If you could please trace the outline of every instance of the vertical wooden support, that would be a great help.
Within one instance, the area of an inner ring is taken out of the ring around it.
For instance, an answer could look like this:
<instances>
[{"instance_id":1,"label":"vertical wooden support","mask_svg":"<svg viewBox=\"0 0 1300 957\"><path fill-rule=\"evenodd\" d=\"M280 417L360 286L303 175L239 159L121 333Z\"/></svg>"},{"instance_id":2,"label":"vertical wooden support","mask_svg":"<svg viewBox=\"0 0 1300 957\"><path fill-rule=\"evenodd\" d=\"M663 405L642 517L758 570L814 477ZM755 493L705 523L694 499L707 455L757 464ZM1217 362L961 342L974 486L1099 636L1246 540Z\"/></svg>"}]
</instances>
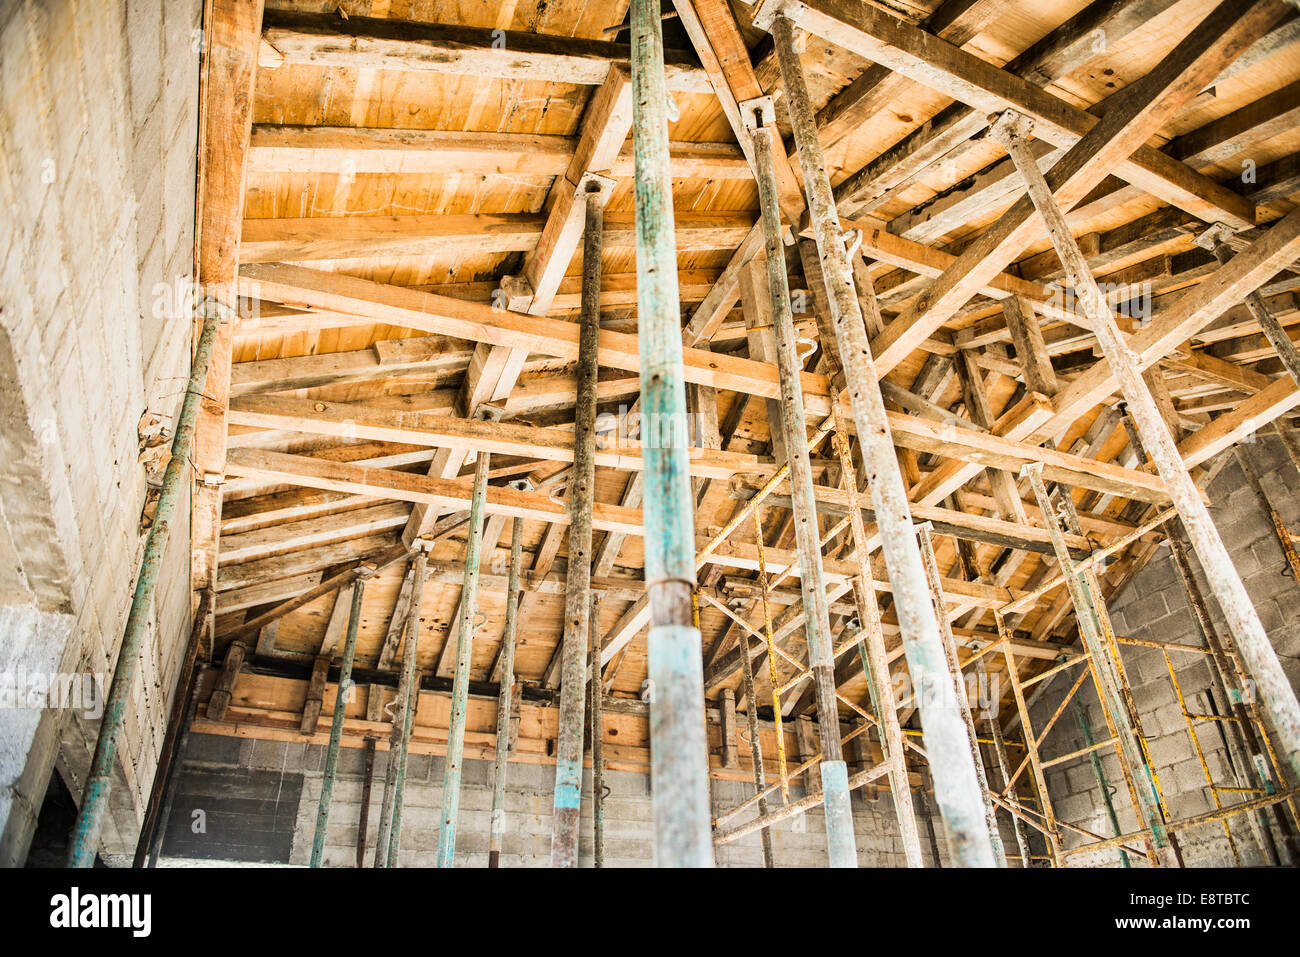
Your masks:
<instances>
[{"instance_id":1,"label":"vertical wooden support","mask_svg":"<svg viewBox=\"0 0 1300 957\"><path fill-rule=\"evenodd\" d=\"M721 758L723 767L729 769L737 768L739 762L736 724L737 719L735 693L733 689L727 688L722 690L721 699Z\"/></svg>"},{"instance_id":2,"label":"vertical wooden support","mask_svg":"<svg viewBox=\"0 0 1300 957\"><path fill-rule=\"evenodd\" d=\"M931 541L931 524L926 522L917 525L917 538L928 577L953 690L966 730L968 742L981 792L985 822L994 856L994 867L1006 867L1005 852L989 788L965 681L955 641L948 618L942 583ZM927 686L917 684L916 698L920 699L931 692Z\"/></svg>"},{"instance_id":3,"label":"vertical wooden support","mask_svg":"<svg viewBox=\"0 0 1300 957\"><path fill-rule=\"evenodd\" d=\"M1231 632L1277 733L1284 754L1294 773L1300 774L1300 703L1285 674L1249 596L1149 389L1143 379L1135 356L1122 340L1115 318L1023 138L1024 118L1007 112L990 130L1005 146L1027 186L1032 201L1045 222L1065 272L1131 413L1147 454L1165 483Z\"/></svg>"},{"instance_id":4,"label":"vertical wooden support","mask_svg":"<svg viewBox=\"0 0 1300 957\"><path fill-rule=\"evenodd\" d=\"M765 775L757 710L750 643L751 637L748 631L742 629L737 636L741 647L742 692L746 705L746 714L752 767L756 794L762 795L766 788ZM760 834L765 869L774 866L770 829L762 828ZM768 811L767 798L761 795L758 799L759 818L766 818Z\"/></svg>"},{"instance_id":5,"label":"vertical wooden support","mask_svg":"<svg viewBox=\"0 0 1300 957\"><path fill-rule=\"evenodd\" d=\"M435 863L437 867L453 867L459 803L473 638L477 625L477 600L484 521L484 510L491 457L486 451L479 451L476 458L461 600L461 617L457 639L457 655L453 683L443 781L441 816ZM491 418L491 410L481 409L479 413Z\"/></svg>"},{"instance_id":6,"label":"vertical wooden support","mask_svg":"<svg viewBox=\"0 0 1300 957\"><path fill-rule=\"evenodd\" d=\"M1108 629L1094 576L1076 569L1057 518L1057 508L1043 483L1041 463L1030 463L1021 471L1029 480L1048 529L1075 612L1081 638L1090 658L1102 706L1117 739L1119 756L1132 790L1135 808L1143 827L1149 829L1156 853L1153 862L1168 866L1178 866L1167 833L1154 778L1132 723L1106 635Z\"/></svg>"},{"instance_id":7,"label":"vertical wooden support","mask_svg":"<svg viewBox=\"0 0 1300 957\"><path fill-rule=\"evenodd\" d=\"M552 867L577 867L583 769L583 736L591 603L592 513L594 504L596 391L603 214L612 183L601 176L584 179L586 208L582 271L582 296L574 438L574 461L569 484L569 533L568 562L562 642L559 723L553 810Z\"/></svg>"},{"instance_id":8,"label":"vertical wooden support","mask_svg":"<svg viewBox=\"0 0 1300 957\"><path fill-rule=\"evenodd\" d=\"M209 698L206 715L209 720L224 721L236 681L249 650L247 642L240 640L235 640L227 647L221 670Z\"/></svg>"},{"instance_id":9,"label":"vertical wooden support","mask_svg":"<svg viewBox=\"0 0 1300 957\"><path fill-rule=\"evenodd\" d=\"M323 855L335 777L353 665L365 582L365 578L357 578L352 587L349 615L331 724L330 737L326 752L318 809L309 865L314 868L321 866Z\"/></svg>"},{"instance_id":10,"label":"vertical wooden support","mask_svg":"<svg viewBox=\"0 0 1300 957\"><path fill-rule=\"evenodd\" d=\"M593 853L594 868L604 868L604 775L603 742L604 738L603 693L599 665L600 638L599 621L601 597L597 592L591 600L589 636L590 644L589 655L590 679L587 683L590 696L590 724L592 779Z\"/></svg>"},{"instance_id":11,"label":"vertical wooden support","mask_svg":"<svg viewBox=\"0 0 1300 957\"><path fill-rule=\"evenodd\" d=\"M811 717L807 715L801 715L796 718L795 725L800 762L805 763L816 757L820 752L818 737ZM810 796L821 794L819 775L816 769L811 766L803 774L805 793Z\"/></svg>"},{"instance_id":12,"label":"vertical wooden support","mask_svg":"<svg viewBox=\"0 0 1300 957\"><path fill-rule=\"evenodd\" d=\"M505 615L500 663L500 678L496 724L493 779L493 794L490 818L489 868L497 868L502 847L505 824L505 785L511 746L511 716L516 692L514 667L518 612L521 595L521 575L523 519L515 517L512 522L511 544Z\"/></svg>"},{"instance_id":13,"label":"vertical wooden support","mask_svg":"<svg viewBox=\"0 0 1300 957\"><path fill-rule=\"evenodd\" d=\"M660 866L713 866L700 630L691 624L690 598L694 585L694 518L689 471L680 311L668 146L668 112L664 70L661 5L657 0L631 0L631 47L638 318L644 456L645 576L650 622L647 640L650 680L654 689L651 710L652 776L655 816L656 863Z\"/></svg>"},{"instance_id":14,"label":"vertical wooden support","mask_svg":"<svg viewBox=\"0 0 1300 957\"><path fill-rule=\"evenodd\" d=\"M912 524L906 488L902 478L851 269L802 68L794 43L793 28L786 16L778 15L771 27L809 203L809 211L828 292L835 333L873 505L882 534L882 549L893 590L905 654L914 681L927 680L946 671L936 615L928 594L925 572ZM995 860L983 814L979 784L954 695L946 690L946 681L930 681L937 693L922 709L923 738L936 783L936 797L947 828L954 863L963 866L994 866ZM861 296L873 295L872 289L862 289Z\"/></svg>"},{"instance_id":15,"label":"vertical wooden support","mask_svg":"<svg viewBox=\"0 0 1300 957\"><path fill-rule=\"evenodd\" d=\"M834 664L831 648L829 613L812 476L800 376L803 367L799 361L783 251L776 175L772 160L774 112L770 98L742 103L742 113L746 128L751 132L766 247L766 265L781 384L780 421L789 466L796 542L800 565L800 582L805 612L805 634L817 705L822 758L819 775L824 793L828 852L832 867L856 867L857 859L847 775L838 728L838 703L835 697Z\"/></svg>"},{"instance_id":16,"label":"vertical wooden support","mask_svg":"<svg viewBox=\"0 0 1300 957\"><path fill-rule=\"evenodd\" d=\"M919 835L907 766L904 741L897 713L897 704L875 590L866 530L858 500L858 480L840 404L836 401L834 411L837 429L831 440L840 462L843 483L848 495L850 526L860 573L854 581L854 593L860 627L864 630L865 640L858 645L871 703L877 721L882 754L890 769L890 787L908 867L923 867Z\"/></svg>"},{"instance_id":17,"label":"vertical wooden support","mask_svg":"<svg viewBox=\"0 0 1300 957\"><path fill-rule=\"evenodd\" d=\"M1045 776L1037 745L1037 739L1019 677L1018 669L1010 640L1010 632L1007 628L1000 613L995 612L995 620L1003 646L1003 653L1007 667L1007 672L1021 725L1032 776L1044 824L1043 831L1047 846L1050 863L1055 867L1060 867L1060 835L1047 787Z\"/></svg>"},{"instance_id":18,"label":"vertical wooden support","mask_svg":"<svg viewBox=\"0 0 1300 957\"><path fill-rule=\"evenodd\" d=\"M1014 784L1010 777L1004 736L1001 727L1000 716L995 702L994 711L987 718L993 742L993 750L1003 789L1008 799L1017 804L1020 800ZM1011 821L1022 868L1030 867L1031 855L1024 824L1018 815L1011 814ZM983 657L976 662L977 672L982 682L987 682L987 671Z\"/></svg>"},{"instance_id":19,"label":"vertical wooden support","mask_svg":"<svg viewBox=\"0 0 1300 957\"><path fill-rule=\"evenodd\" d=\"M356 844L356 868L364 868L366 845L367 847L369 817L374 775L375 753L375 739L369 736L365 739L363 776Z\"/></svg>"}]
</instances>

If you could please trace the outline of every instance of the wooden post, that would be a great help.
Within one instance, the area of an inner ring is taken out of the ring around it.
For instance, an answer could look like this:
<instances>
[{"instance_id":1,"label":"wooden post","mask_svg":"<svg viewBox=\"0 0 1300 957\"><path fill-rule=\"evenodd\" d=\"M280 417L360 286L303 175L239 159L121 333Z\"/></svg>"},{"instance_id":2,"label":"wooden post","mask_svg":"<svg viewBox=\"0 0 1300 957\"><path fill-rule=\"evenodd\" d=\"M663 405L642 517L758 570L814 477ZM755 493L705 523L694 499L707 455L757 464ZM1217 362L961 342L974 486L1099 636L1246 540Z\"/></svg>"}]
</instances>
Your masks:
<instances>
[{"instance_id":1,"label":"wooden post","mask_svg":"<svg viewBox=\"0 0 1300 957\"><path fill-rule=\"evenodd\" d=\"M756 794L762 795L766 788L765 773L754 688L753 666L750 648L751 635L742 629L738 636L741 647L742 694L745 700L750 752ZM764 828L761 832L761 843L765 869L774 867L773 849L769 829ZM767 817L768 807L766 797L760 796L758 800L759 818Z\"/></svg>"},{"instance_id":2,"label":"wooden post","mask_svg":"<svg viewBox=\"0 0 1300 957\"><path fill-rule=\"evenodd\" d=\"M1091 571L1078 571L1065 545L1060 525L1056 518L1057 507L1043 482L1041 463L1029 463L1021 473L1028 478L1057 549L1057 557L1077 619L1079 632L1090 658L1100 701L1118 743L1117 751L1140 821L1150 831L1155 853L1151 855L1153 865L1178 866L1168 835L1154 779L1132 723L1109 643L1109 625L1104 606L1100 605L1099 585Z\"/></svg>"},{"instance_id":3,"label":"wooden post","mask_svg":"<svg viewBox=\"0 0 1300 957\"><path fill-rule=\"evenodd\" d=\"M829 180L803 71L794 44L793 27L783 14L775 17L771 30L788 98L787 103L809 200L809 212L825 279L838 348L844 363L843 371L882 541L882 548L894 593L904 649L912 677L941 675L947 670L933 605L929 599L925 573L874 363ZM936 796L947 827L954 862L961 866L995 866L995 859L987 835L978 780L954 696L946 690L947 682L931 681L936 695L922 710L923 737L936 782ZM872 290L862 289L862 296L873 295Z\"/></svg>"},{"instance_id":4,"label":"wooden post","mask_svg":"<svg viewBox=\"0 0 1300 957\"><path fill-rule=\"evenodd\" d=\"M948 618L942 583L931 541L931 524L922 522L917 528L917 535L939 624L940 634L956 701L965 727L976 774L983 800L985 822L994 856L994 867L1006 867L1005 853L981 755L978 737L956 644ZM931 692L930 688L918 683L915 694L915 699L920 700Z\"/></svg>"},{"instance_id":5,"label":"wooden post","mask_svg":"<svg viewBox=\"0 0 1300 957\"><path fill-rule=\"evenodd\" d=\"M374 772L375 754L375 739L368 736L365 740L363 777L356 845L356 865L358 869L364 868L365 854L368 836L368 829Z\"/></svg>"},{"instance_id":6,"label":"wooden post","mask_svg":"<svg viewBox=\"0 0 1300 957\"><path fill-rule=\"evenodd\" d=\"M860 625L866 637L858 648L871 702L878 722L878 732L883 756L890 768L890 786L908 867L923 867L919 834L907 766L904 741L897 713L897 704L876 595L865 524L858 502L858 479L839 403L835 404L837 430L831 440L840 461L843 482L848 495L850 526L860 573L854 580L854 594Z\"/></svg>"},{"instance_id":7,"label":"wooden post","mask_svg":"<svg viewBox=\"0 0 1300 957\"><path fill-rule=\"evenodd\" d=\"M1280 739L1282 749L1294 773L1300 774L1300 703L1285 674L1249 596L1150 391L1142 377L1136 357L1121 338L1114 316L1023 138L1023 117L1007 112L990 130L1006 146L1052 239L1067 276L1132 415L1146 453L1157 468L1207 574L1208 581Z\"/></svg>"},{"instance_id":8,"label":"wooden post","mask_svg":"<svg viewBox=\"0 0 1300 957\"><path fill-rule=\"evenodd\" d=\"M387 867L396 867L399 855L404 791L412 729L418 709L420 694L420 678L417 663L420 615L427 564L427 553L422 549L415 559L415 569L410 612L408 619L400 686L404 689L401 693L403 718L400 724L401 732L395 749L390 748L389 779L395 781L392 816L387 858Z\"/></svg>"},{"instance_id":9,"label":"wooden post","mask_svg":"<svg viewBox=\"0 0 1300 957\"><path fill-rule=\"evenodd\" d=\"M582 272L582 304L573 446L573 466L569 483L569 543L561 660L560 707L553 806L552 867L578 866L579 832L583 770L583 737L591 600L592 524L595 476L595 435L599 300L604 206L613 184L609 179L588 175L578 187L586 203Z\"/></svg>"},{"instance_id":10,"label":"wooden post","mask_svg":"<svg viewBox=\"0 0 1300 957\"><path fill-rule=\"evenodd\" d=\"M723 767L730 769L738 766L738 746L736 736L737 731L736 724L737 719L735 693L733 689L727 688L722 690L721 701L721 759Z\"/></svg>"},{"instance_id":11,"label":"wooden post","mask_svg":"<svg viewBox=\"0 0 1300 957\"><path fill-rule=\"evenodd\" d=\"M647 640L650 679L655 697L651 706L652 786L654 797L656 861L659 866L713 866L700 633L691 619L691 596L694 586L694 518L689 472L682 343L668 141L668 113L659 0L632 0L630 17L636 219L638 328L644 452L645 579L650 628ZM647 443L646 422L653 433Z\"/></svg>"}]
</instances>

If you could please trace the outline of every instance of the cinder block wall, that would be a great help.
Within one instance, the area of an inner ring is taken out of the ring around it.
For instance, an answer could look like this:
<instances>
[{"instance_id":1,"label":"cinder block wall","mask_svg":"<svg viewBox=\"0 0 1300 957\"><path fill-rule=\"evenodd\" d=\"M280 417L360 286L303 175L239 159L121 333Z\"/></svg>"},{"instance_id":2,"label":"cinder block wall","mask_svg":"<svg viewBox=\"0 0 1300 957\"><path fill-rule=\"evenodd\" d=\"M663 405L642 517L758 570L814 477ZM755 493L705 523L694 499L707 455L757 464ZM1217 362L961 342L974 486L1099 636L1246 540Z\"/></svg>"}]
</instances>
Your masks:
<instances>
[{"instance_id":1,"label":"cinder block wall","mask_svg":"<svg viewBox=\"0 0 1300 957\"><path fill-rule=\"evenodd\" d=\"M1229 451L1229 460L1209 486L1214 521L1250 594L1293 687L1300 686L1300 589L1292 578L1270 522ZM1172 819L1179 820L1212 810L1213 802L1161 649L1121 644L1123 661L1155 768ZM1190 644L1201 643L1168 547L1164 547L1108 605L1117 635ZM1062 820L1108 837L1113 834L1093 769L1085 757L1048 772L1048 785L1055 810ZM1277 438L1270 434L1245 445L1244 452L1262 475L1264 487L1287 524L1300 531L1300 479ZM1234 866L1237 862L1221 823L1206 823L1177 834L1187 866ZM1208 714L1209 663L1207 656L1172 651L1171 659L1191 713ZM1194 726L1215 784L1224 787L1237 786L1218 721L1195 721ZM1113 748L1099 752L1123 832L1133 831L1137 823ZM1073 709L1068 709L1043 745L1045 759L1085 746ZM1228 821L1242 864L1263 864L1257 840L1245 814ZM1058 677L1031 714L1041 730L1071 684L1071 677ZM1090 681L1080 692L1096 740L1107 738L1106 723ZM1118 866L1116 851L1099 851L1070 858L1075 866ZM1198 564L1195 569L1219 634L1227 632ZM1076 835L1066 835L1065 847L1075 847L1084 840ZM1223 794L1225 806L1243 799L1241 794ZM1216 695L1215 706L1224 713L1229 705Z\"/></svg>"},{"instance_id":2,"label":"cinder block wall","mask_svg":"<svg viewBox=\"0 0 1300 957\"><path fill-rule=\"evenodd\" d=\"M192 734L163 848L163 864L233 861L307 865L319 802L324 747ZM507 779L506 822L501 867L550 866L554 766L512 763ZM652 802L648 775L608 771L604 779L610 791L605 803L605 845L607 866L650 866L653 862ZM408 767L400 857L401 866L432 866L437 841L444 765L440 756L412 755ZM354 867L361 803L364 751L343 749L333 795L325 855L326 866ZM456 856L457 866L484 867L488 861L492 763L469 759L464 767ZM874 799L854 791L852 806L861 866L905 866L890 795L882 789ZM788 820L773 829L774 859L781 867L825 867L826 861L824 818L820 809L808 812L800 825ZM761 838L756 833L716 849L718 866L762 866ZM365 861L372 865L388 755L376 752ZM753 793L752 784L714 779L710 786L716 814L735 806ZM580 866L592 866L590 771L584 783ZM922 850L928 864L932 864L925 817L921 816ZM802 797L803 787L794 784L791 798Z\"/></svg>"},{"instance_id":3,"label":"cinder block wall","mask_svg":"<svg viewBox=\"0 0 1300 957\"><path fill-rule=\"evenodd\" d=\"M54 672L111 675L143 545L140 523L148 482L139 458L138 422L147 410L172 423L184 386L192 330L183 297L193 269L196 149L201 0L51 0L0 4L0 402L0 629L0 673L14 686ZM187 522L176 524L154 608L154 628L136 693L106 843L113 850L133 844L138 809L147 793L189 615ZM20 706L0 712L0 865L22 862L54 762L78 798L85 781L98 721L79 709Z\"/></svg>"}]
</instances>

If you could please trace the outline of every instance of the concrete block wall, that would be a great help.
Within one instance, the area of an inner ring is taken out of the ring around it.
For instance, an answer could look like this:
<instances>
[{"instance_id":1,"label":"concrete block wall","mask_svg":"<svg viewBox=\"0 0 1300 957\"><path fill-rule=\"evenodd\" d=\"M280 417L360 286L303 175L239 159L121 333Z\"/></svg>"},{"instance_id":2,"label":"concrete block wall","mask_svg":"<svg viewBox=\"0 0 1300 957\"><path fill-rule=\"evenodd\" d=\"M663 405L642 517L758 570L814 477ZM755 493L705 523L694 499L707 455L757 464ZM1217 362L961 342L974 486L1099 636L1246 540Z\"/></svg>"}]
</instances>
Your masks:
<instances>
[{"instance_id":1,"label":"concrete block wall","mask_svg":"<svg viewBox=\"0 0 1300 957\"><path fill-rule=\"evenodd\" d=\"M324 748L300 743L243 740L231 737L195 734L189 739L179 793L192 795L199 791L247 800L265 818L270 787L263 778L256 785L245 783L248 774L275 774L287 792L301 785L301 799L292 826L292 847L285 859L277 839L262 841L263 862L305 865L309 860L320 793ZM506 820L501 867L542 867L550 865L554 766L512 763L507 777ZM653 865L653 808L648 774L607 772L604 779L610 791L605 803L605 861L610 868ZM400 857L401 866L431 866L436 851L444 765L441 756L412 755L408 766ZM364 751L344 748L333 793L325 853L325 866L355 867L356 836L360 818ZM468 760L464 767L456 855L456 866L485 867L488 861L492 762ZM905 866L890 795L883 789L874 799L854 791L852 806L861 866ZM824 867L826 863L824 817L820 808L773 828L774 859L780 867ZM163 865L233 859L229 841L209 825L209 837L185 835L173 842L173 829L187 826L195 808L179 800L163 848ZM716 864L727 867L762 866L761 840L756 833L716 849ZM372 865L388 755L380 750L375 756L367 841L366 866ZM752 784L713 779L711 792L717 814L737 805L752 794ZM590 772L586 773L579 866L592 864ZM925 819L921 819L923 855L932 864ZM803 797L802 786L792 785L792 799ZM1009 829L1005 838L1015 847Z\"/></svg>"},{"instance_id":2,"label":"concrete block wall","mask_svg":"<svg viewBox=\"0 0 1300 957\"><path fill-rule=\"evenodd\" d=\"M1230 451L1228 459L1209 487L1214 521L1245 584L1293 687L1300 687L1300 589L1288 573L1286 561L1272 527ZM1212 810L1213 800L1179 705L1162 650L1122 644L1122 658L1157 775L1173 821ZM1200 645L1201 641L1172 558L1166 546L1107 604L1117 635ZM1048 787L1060 819L1109 837L1112 832L1093 772L1086 757L1048 771ZM1243 447L1285 523L1300 530L1300 477L1275 436L1260 436ZM1178 834L1186 866L1232 866L1238 863L1221 824L1209 822ZM1211 684L1209 656L1171 651L1171 660L1191 713L1203 714L1210 710L1205 695ZM1216 722L1196 721L1194 727L1216 785L1235 787L1230 756ZM1107 781L1112 786L1121 829L1127 832L1138 826L1113 748L1100 751ZM1085 745L1072 710L1066 711L1043 745L1044 758L1064 754ZM1264 863L1248 818L1239 814L1228 821L1241 863L1249 865ZM1032 713L1039 729L1043 727L1071 682L1071 677L1058 677ZM1097 740L1108 737L1104 717L1090 681L1079 693ZM1071 857L1070 864L1081 866L1117 866L1119 856L1112 850ZM1226 634L1223 620L1198 565L1194 566L1218 633ZM1225 806L1240 800L1241 795L1222 795ZM1066 836L1066 847L1078 846L1082 838ZM1216 694L1215 705L1222 714L1228 705Z\"/></svg>"},{"instance_id":3,"label":"concrete block wall","mask_svg":"<svg viewBox=\"0 0 1300 957\"><path fill-rule=\"evenodd\" d=\"M41 673L111 675L144 542L140 527L148 480L139 459L139 421L147 409L173 422L187 376L191 331L185 295L193 268L201 0L51 0L0 3L0 454L5 464L0 486L0 612L0 673L13 683ZM189 617L187 522L176 523L153 610L154 632L144 655L105 844L111 852L133 845L140 804L148 791ZM22 706L0 711L0 864L21 863L55 762L76 797L84 787L99 709Z\"/></svg>"}]
</instances>

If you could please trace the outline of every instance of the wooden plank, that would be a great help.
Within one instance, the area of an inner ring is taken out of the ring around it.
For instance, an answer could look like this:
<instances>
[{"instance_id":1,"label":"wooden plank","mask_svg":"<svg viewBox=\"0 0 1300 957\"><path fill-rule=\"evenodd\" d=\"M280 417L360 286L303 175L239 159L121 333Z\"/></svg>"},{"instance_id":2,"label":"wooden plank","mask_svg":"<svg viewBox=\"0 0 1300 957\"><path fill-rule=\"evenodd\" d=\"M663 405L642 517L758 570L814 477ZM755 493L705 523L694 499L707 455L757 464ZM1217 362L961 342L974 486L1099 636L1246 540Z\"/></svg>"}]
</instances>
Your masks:
<instances>
[{"instance_id":1,"label":"wooden plank","mask_svg":"<svg viewBox=\"0 0 1300 957\"><path fill-rule=\"evenodd\" d=\"M1130 339L1129 346L1135 353L1142 368L1146 368L1185 342L1249 293L1260 287L1280 269L1300 255L1300 210L1296 210L1270 228L1251 246L1217 269L1199 284L1181 295L1171 307ZM1038 433L1048 437L1060 434L1075 420L1116 389L1116 384L1108 364L1103 360L1095 364L1066 387L1057 398L1055 414Z\"/></svg>"},{"instance_id":2,"label":"wooden plank","mask_svg":"<svg viewBox=\"0 0 1300 957\"><path fill-rule=\"evenodd\" d=\"M533 252L542 241L548 219L532 214L493 214L483 213L247 219L243 224L239 258L245 263L288 262L465 253ZM750 214L680 211L675 217L677 249L683 253L736 248L754 225ZM633 212L609 212L604 240L607 248L634 248L635 238Z\"/></svg>"},{"instance_id":3,"label":"wooden plank","mask_svg":"<svg viewBox=\"0 0 1300 957\"><path fill-rule=\"evenodd\" d=\"M1234 404L1233 408L1193 434L1178 445L1188 468L1202 463L1214 455L1247 438L1300 404L1300 390L1289 376L1283 376L1255 395Z\"/></svg>"},{"instance_id":4,"label":"wooden plank","mask_svg":"<svg viewBox=\"0 0 1300 957\"><path fill-rule=\"evenodd\" d=\"M197 276L202 288L233 308L239 306L234 287L239 263L239 233L244 201L244 174L252 115L252 99L263 13L263 0L211 0L204 29L205 50L198 169ZM195 481L191 504L191 587L201 592L215 582L227 428L225 417L235 323L225 323L217 334L195 428L192 453ZM198 339L201 321L195 321L194 342Z\"/></svg>"},{"instance_id":5,"label":"wooden plank","mask_svg":"<svg viewBox=\"0 0 1300 957\"><path fill-rule=\"evenodd\" d=\"M1103 121L1097 117L996 66L873 7L844 0L803 0L786 5L787 13L799 26L910 78L945 93L987 114L1012 109L1034 120L1034 134L1060 147L1071 148ZM1221 221L1240 229L1254 225L1254 206L1233 192L1145 144L1142 136L1107 170L1156 196L1207 221ZM1272 3L1260 3L1254 11L1260 25L1243 31L1239 52L1264 34L1283 11ZM1219 66L1208 72L1202 71L1204 81L1211 81L1219 71ZM1205 84L1201 83L1186 94L1193 97ZM1226 16L1222 18L1225 28L1232 25Z\"/></svg>"},{"instance_id":6,"label":"wooden plank","mask_svg":"<svg viewBox=\"0 0 1300 957\"><path fill-rule=\"evenodd\" d=\"M560 176L569 168L579 141L577 137L541 134L257 124L253 125L247 171L256 174L292 173L333 174L456 174L473 173L504 176ZM742 152L733 144L674 141L669 144L673 175L723 180L752 180L752 174ZM634 175L630 147L620 145L607 172L615 178L629 179Z\"/></svg>"},{"instance_id":7,"label":"wooden plank","mask_svg":"<svg viewBox=\"0 0 1300 957\"><path fill-rule=\"evenodd\" d=\"M1244 13L1236 4L1225 3L1208 16L1156 69L1120 92L1105 117L1095 123L1053 167L1047 177L1055 200L1064 211L1073 207L1112 170L1141 147L1144 142L1243 49L1266 30L1281 12L1278 5L1261 0ZM983 232L923 294L872 341L878 372L884 375L967 302L971 295L1012 260L1042 228L1028 196L1021 198L989 228ZM861 16L861 8L843 15Z\"/></svg>"},{"instance_id":8,"label":"wooden plank","mask_svg":"<svg viewBox=\"0 0 1300 957\"><path fill-rule=\"evenodd\" d=\"M332 16L276 11L267 13L263 35L272 52L265 57L268 69L285 64L306 64L324 67L366 68L386 71L442 73L461 76L527 80L578 85L600 85L612 63L628 64L630 52L628 45L586 39L528 32L353 16L342 19ZM698 93L709 92L707 76L680 51L665 51L665 77L669 90Z\"/></svg>"}]
</instances>

